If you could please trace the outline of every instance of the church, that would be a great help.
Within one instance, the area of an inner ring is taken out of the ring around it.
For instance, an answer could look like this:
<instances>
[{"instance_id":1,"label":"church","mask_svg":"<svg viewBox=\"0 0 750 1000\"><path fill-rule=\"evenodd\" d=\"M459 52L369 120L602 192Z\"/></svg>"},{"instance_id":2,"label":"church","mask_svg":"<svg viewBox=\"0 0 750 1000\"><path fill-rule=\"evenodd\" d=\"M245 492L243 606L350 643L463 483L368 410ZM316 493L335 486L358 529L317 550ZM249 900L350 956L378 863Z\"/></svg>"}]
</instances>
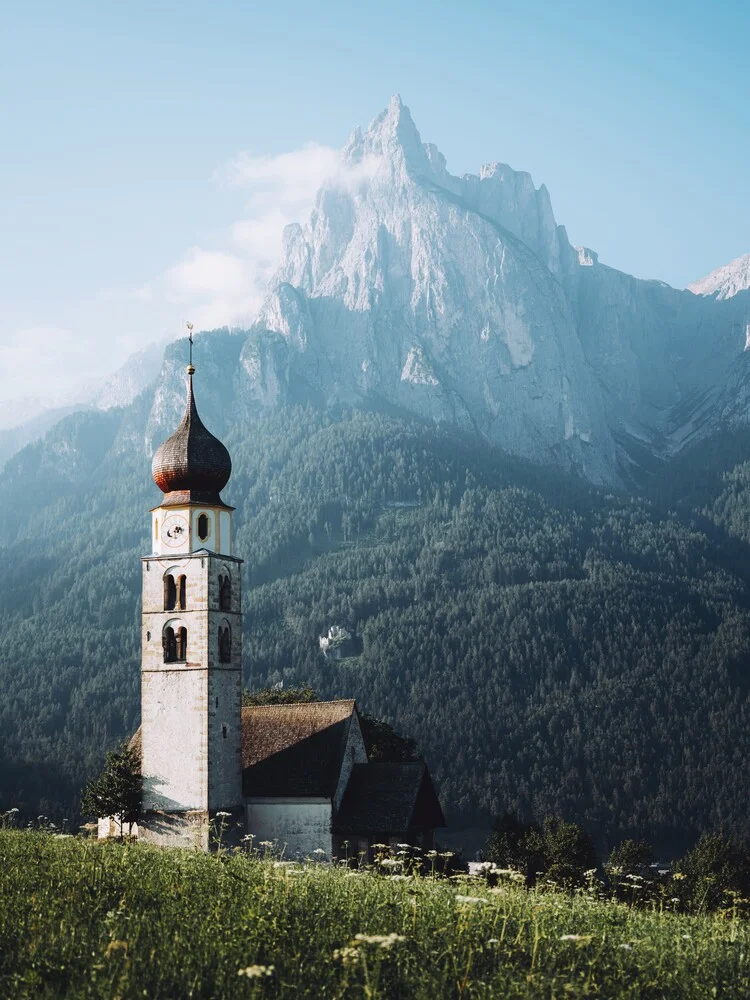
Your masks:
<instances>
[{"instance_id":1,"label":"church","mask_svg":"<svg viewBox=\"0 0 750 1000\"><path fill-rule=\"evenodd\" d=\"M202 423L194 400L192 360L187 369L187 405L181 424L153 455L152 475L164 498L151 512L151 553L142 558L141 726L130 743L140 754L143 783L141 818L131 832L140 839L165 846L190 846L208 849L213 832L220 826L233 836L250 835L254 843L273 842L285 857L333 857L366 853L374 843L405 843L432 848L434 829L446 823L425 762L385 763L369 761L355 700L242 707L242 644L241 559L233 549L233 508L221 499L233 469L227 449ZM100 839L120 833L116 816L98 820Z\"/></svg>"}]
</instances>

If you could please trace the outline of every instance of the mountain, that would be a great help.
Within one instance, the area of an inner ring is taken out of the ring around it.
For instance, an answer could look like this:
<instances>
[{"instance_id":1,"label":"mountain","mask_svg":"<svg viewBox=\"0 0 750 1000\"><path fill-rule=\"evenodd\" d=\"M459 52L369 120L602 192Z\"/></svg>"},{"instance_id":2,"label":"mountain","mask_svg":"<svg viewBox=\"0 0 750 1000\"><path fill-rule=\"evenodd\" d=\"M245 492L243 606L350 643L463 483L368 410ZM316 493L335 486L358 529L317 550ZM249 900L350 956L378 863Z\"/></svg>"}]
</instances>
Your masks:
<instances>
[{"instance_id":1,"label":"mountain","mask_svg":"<svg viewBox=\"0 0 750 1000\"><path fill-rule=\"evenodd\" d=\"M115 373L77 393L70 399L53 402L22 398L5 402L0 409L0 468L10 458L28 444L41 438L64 417L71 413L91 408L105 410L129 404L139 393L156 380L160 372L164 352L165 342L160 342L148 346L132 355Z\"/></svg>"},{"instance_id":2,"label":"mountain","mask_svg":"<svg viewBox=\"0 0 750 1000\"><path fill-rule=\"evenodd\" d=\"M716 269L703 278L687 286L690 291L697 295L713 296L718 300L727 299L750 289L750 254L745 254Z\"/></svg>"},{"instance_id":3,"label":"mountain","mask_svg":"<svg viewBox=\"0 0 750 1000\"><path fill-rule=\"evenodd\" d=\"M423 143L406 107L397 96L364 133L356 129L342 153L340 174L322 188L309 222L286 228L282 261L241 356L248 412L258 412L286 401L315 400L323 404L386 405L465 430L513 454L576 471L594 482L624 482L647 473L653 465L719 427L745 344L745 325L750 316L750 293L719 303L652 281L642 281L602 265L592 250L571 247L564 229L556 224L546 188L535 188L529 175L494 162L477 175L451 176L437 147Z\"/></svg>"},{"instance_id":4,"label":"mountain","mask_svg":"<svg viewBox=\"0 0 750 1000\"><path fill-rule=\"evenodd\" d=\"M624 834L650 836L667 850L712 827L750 835L744 784L750 752L750 372L745 340L750 290L721 299L635 278L602 264L593 250L573 247L555 221L547 191L507 165L491 164L476 175L452 176L436 147L423 143L403 102L396 98L366 131L355 131L342 154L340 170L321 190L309 221L286 229L281 263L252 329L204 333L195 338L196 390L201 417L229 446L235 468L226 499L236 506L237 550L245 560L245 677L248 685L312 683L323 696L357 696L363 707L416 738L429 760L452 822L477 823L506 808L538 818L555 812L585 823L604 843ZM138 725L139 556L148 549L148 509L159 498L148 476L153 449L174 429L185 404L185 341L167 346L157 379L127 376L92 408L69 415L5 463L0 482L0 806L59 814L75 809L80 785L99 767L103 751ZM354 656L336 662L321 655L317 639L337 624L352 633Z\"/></svg>"}]
</instances>

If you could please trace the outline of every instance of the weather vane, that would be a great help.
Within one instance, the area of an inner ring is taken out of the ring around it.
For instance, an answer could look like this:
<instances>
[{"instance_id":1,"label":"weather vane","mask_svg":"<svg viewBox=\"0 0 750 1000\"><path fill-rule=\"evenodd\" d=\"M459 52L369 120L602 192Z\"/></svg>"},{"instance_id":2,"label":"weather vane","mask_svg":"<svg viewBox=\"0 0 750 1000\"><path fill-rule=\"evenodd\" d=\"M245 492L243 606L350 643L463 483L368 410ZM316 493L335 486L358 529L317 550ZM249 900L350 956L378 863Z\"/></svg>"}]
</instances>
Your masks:
<instances>
[{"instance_id":1,"label":"weather vane","mask_svg":"<svg viewBox=\"0 0 750 1000\"><path fill-rule=\"evenodd\" d=\"M192 354L193 346L193 338L192 334L193 328L193 324L190 322L186 322L186 326L188 330L189 334L188 338L189 340L189 367L192 368L193 366Z\"/></svg>"}]
</instances>

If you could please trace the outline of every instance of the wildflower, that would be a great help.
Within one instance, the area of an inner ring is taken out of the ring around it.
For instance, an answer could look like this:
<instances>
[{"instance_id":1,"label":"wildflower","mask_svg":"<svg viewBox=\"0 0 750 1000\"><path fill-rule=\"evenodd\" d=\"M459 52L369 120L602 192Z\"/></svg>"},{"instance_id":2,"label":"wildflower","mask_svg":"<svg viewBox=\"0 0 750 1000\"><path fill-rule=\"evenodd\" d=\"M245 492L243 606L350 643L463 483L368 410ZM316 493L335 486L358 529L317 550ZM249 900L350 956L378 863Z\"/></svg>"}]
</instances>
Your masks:
<instances>
[{"instance_id":1,"label":"wildflower","mask_svg":"<svg viewBox=\"0 0 750 1000\"><path fill-rule=\"evenodd\" d=\"M392 867L401 866L402 862L395 859L389 858L385 858L380 861L380 865L387 867Z\"/></svg>"},{"instance_id":2,"label":"wildflower","mask_svg":"<svg viewBox=\"0 0 750 1000\"><path fill-rule=\"evenodd\" d=\"M491 938L487 940L487 944L490 945L496 945L500 943L499 939L495 938Z\"/></svg>"},{"instance_id":3,"label":"wildflower","mask_svg":"<svg viewBox=\"0 0 750 1000\"><path fill-rule=\"evenodd\" d=\"M389 847L389 845L381 843L375 843L370 846L374 849L383 849L387 850Z\"/></svg>"},{"instance_id":4,"label":"wildflower","mask_svg":"<svg viewBox=\"0 0 750 1000\"><path fill-rule=\"evenodd\" d=\"M686 878L687 877L684 873L680 872L675 872L672 876L674 880L682 880Z\"/></svg>"},{"instance_id":5,"label":"wildflower","mask_svg":"<svg viewBox=\"0 0 750 1000\"><path fill-rule=\"evenodd\" d=\"M243 969L238 969L238 976L245 977L251 979L267 977L272 977L275 967L274 965L263 965L257 964L255 965L251 965Z\"/></svg>"},{"instance_id":6,"label":"wildflower","mask_svg":"<svg viewBox=\"0 0 750 1000\"><path fill-rule=\"evenodd\" d=\"M347 946L334 950L332 959L341 961L344 966L357 964L360 960L360 953L357 947Z\"/></svg>"},{"instance_id":7,"label":"wildflower","mask_svg":"<svg viewBox=\"0 0 750 1000\"><path fill-rule=\"evenodd\" d=\"M395 874L388 876L388 879L394 881L400 881L409 880L409 876L402 874Z\"/></svg>"},{"instance_id":8,"label":"wildflower","mask_svg":"<svg viewBox=\"0 0 750 1000\"><path fill-rule=\"evenodd\" d=\"M626 950L633 950L631 944L629 943L622 943L618 945L619 949Z\"/></svg>"},{"instance_id":9,"label":"wildflower","mask_svg":"<svg viewBox=\"0 0 750 1000\"><path fill-rule=\"evenodd\" d=\"M393 932L387 935L379 935L375 934L371 935L361 934L356 934L354 940L366 944L378 945L382 949L388 950L395 944L407 940L404 936Z\"/></svg>"},{"instance_id":10,"label":"wildflower","mask_svg":"<svg viewBox=\"0 0 750 1000\"><path fill-rule=\"evenodd\" d=\"M241 838L243 842L246 842L251 841L255 838L253 834L246 834Z\"/></svg>"},{"instance_id":11,"label":"wildflower","mask_svg":"<svg viewBox=\"0 0 750 1000\"><path fill-rule=\"evenodd\" d=\"M16 814L20 811L18 807L13 807L9 810L9 814Z\"/></svg>"},{"instance_id":12,"label":"wildflower","mask_svg":"<svg viewBox=\"0 0 750 1000\"><path fill-rule=\"evenodd\" d=\"M413 849L412 845L404 843L400 843L396 845L398 848L405 849Z\"/></svg>"},{"instance_id":13,"label":"wildflower","mask_svg":"<svg viewBox=\"0 0 750 1000\"><path fill-rule=\"evenodd\" d=\"M231 813L226 811L218 811L215 815L216 818L227 818L231 816Z\"/></svg>"},{"instance_id":14,"label":"wildflower","mask_svg":"<svg viewBox=\"0 0 750 1000\"><path fill-rule=\"evenodd\" d=\"M323 855L327 854L325 850L321 848L316 848L318 849L314 849L312 853L316 855Z\"/></svg>"},{"instance_id":15,"label":"wildflower","mask_svg":"<svg viewBox=\"0 0 750 1000\"><path fill-rule=\"evenodd\" d=\"M426 857L430 858L434 858L438 856L438 852L435 850L431 850L427 852L426 853Z\"/></svg>"},{"instance_id":16,"label":"wildflower","mask_svg":"<svg viewBox=\"0 0 750 1000\"><path fill-rule=\"evenodd\" d=\"M586 944L590 943L592 939L592 935L569 934L565 934L560 937L559 941L570 941L582 944Z\"/></svg>"},{"instance_id":17,"label":"wildflower","mask_svg":"<svg viewBox=\"0 0 750 1000\"><path fill-rule=\"evenodd\" d=\"M464 895L457 894L455 898L458 903L465 904L483 904L487 903L487 899L480 897L476 897Z\"/></svg>"},{"instance_id":18,"label":"wildflower","mask_svg":"<svg viewBox=\"0 0 750 1000\"><path fill-rule=\"evenodd\" d=\"M267 848L270 848L274 846L274 842L272 841L265 840L259 842L259 846Z\"/></svg>"},{"instance_id":19,"label":"wildflower","mask_svg":"<svg viewBox=\"0 0 750 1000\"><path fill-rule=\"evenodd\" d=\"M291 861L286 861L280 860L282 861L277 861L273 863L273 868L287 868L295 863Z\"/></svg>"}]
</instances>

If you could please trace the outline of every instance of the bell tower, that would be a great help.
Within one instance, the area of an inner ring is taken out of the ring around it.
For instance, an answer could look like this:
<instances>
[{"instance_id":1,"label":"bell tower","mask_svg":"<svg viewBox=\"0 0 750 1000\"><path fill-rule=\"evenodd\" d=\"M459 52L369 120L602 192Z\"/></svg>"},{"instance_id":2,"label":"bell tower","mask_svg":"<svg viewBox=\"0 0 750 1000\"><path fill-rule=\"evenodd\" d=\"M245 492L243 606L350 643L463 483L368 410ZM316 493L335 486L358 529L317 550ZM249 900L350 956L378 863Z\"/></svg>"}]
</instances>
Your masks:
<instances>
[{"instance_id":1,"label":"bell tower","mask_svg":"<svg viewBox=\"0 0 750 1000\"><path fill-rule=\"evenodd\" d=\"M219 495L231 476L231 460L227 449L201 422L194 399L192 358L187 370L187 408L178 429L154 453L152 476L165 496L151 512L152 553L143 557L141 706L142 726L143 820L138 824L144 839L163 844L208 847L211 822L216 812L228 812L242 821L241 754L241 560L233 555L233 510Z\"/></svg>"}]
</instances>

